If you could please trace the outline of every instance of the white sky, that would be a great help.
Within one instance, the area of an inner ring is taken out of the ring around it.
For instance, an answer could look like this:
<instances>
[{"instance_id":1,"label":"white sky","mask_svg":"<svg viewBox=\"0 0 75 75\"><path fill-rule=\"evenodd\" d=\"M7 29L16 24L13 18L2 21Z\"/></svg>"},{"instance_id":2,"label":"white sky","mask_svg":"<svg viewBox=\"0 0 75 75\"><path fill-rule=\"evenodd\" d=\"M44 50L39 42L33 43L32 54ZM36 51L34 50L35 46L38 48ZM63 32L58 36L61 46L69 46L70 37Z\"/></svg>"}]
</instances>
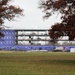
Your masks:
<instances>
[{"instance_id":1,"label":"white sky","mask_svg":"<svg viewBox=\"0 0 75 75\"><path fill-rule=\"evenodd\" d=\"M20 18L17 18L16 21L10 21L12 22L7 21L6 20L5 25L11 27L8 29L48 29L52 26L51 25L57 22L60 22L60 13L57 17L57 15L54 15L47 20L43 21L45 20L42 19L45 14L41 11L43 10L38 9L39 4L37 3L41 0L12 0L12 4L20 7L25 10L24 11L25 16Z\"/></svg>"}]
</instances>

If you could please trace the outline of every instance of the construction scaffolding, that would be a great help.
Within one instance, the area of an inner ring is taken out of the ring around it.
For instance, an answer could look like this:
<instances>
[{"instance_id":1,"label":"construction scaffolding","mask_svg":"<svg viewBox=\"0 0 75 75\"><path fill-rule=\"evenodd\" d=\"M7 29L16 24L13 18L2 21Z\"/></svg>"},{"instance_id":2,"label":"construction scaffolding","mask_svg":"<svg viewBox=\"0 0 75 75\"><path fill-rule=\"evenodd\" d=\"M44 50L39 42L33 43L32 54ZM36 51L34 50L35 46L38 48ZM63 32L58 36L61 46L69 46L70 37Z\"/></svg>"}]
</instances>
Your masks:
<instances>
[{"instance_id":1,"label":"construction scaffolding","mask_svg":"<svg viewBox=\"0 0 75 75\"><path fill-rule=\"evenodd\" d=\"M25 50L23 51L32 50L45 50L50 51L54 50L54 49L56 45L56 48L60 46L59 44L55 45L54 45L50 42L51 40L48 33L48 30L0 30L0 32L2 32L5 36L0 38L0 50ZM71 46L62 46L65 47L65 50L70 50L70 47L73 47ZM63 41L65 40L60 40ZM60 41L59 39L58 41Z\"/></svg>"}]
</instances>

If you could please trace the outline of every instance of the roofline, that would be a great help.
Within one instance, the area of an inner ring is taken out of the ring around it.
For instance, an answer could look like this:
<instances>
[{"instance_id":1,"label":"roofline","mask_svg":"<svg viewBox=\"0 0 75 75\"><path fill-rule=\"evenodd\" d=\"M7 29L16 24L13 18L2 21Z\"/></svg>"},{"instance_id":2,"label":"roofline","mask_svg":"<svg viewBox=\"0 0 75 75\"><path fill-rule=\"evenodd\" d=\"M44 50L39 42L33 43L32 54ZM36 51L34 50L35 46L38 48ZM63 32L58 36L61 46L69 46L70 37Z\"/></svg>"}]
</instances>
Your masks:
<instances>
[{"instance_id":1,"label":"roofline","mask_svg":"<svg viewBox=\"0 0 75 75\"><path fill-rule=\"evenodd\" d=\"M21 31L48 31L50 29L1 29L4 30L10 30Z\"/></svg>"}]
</instances>

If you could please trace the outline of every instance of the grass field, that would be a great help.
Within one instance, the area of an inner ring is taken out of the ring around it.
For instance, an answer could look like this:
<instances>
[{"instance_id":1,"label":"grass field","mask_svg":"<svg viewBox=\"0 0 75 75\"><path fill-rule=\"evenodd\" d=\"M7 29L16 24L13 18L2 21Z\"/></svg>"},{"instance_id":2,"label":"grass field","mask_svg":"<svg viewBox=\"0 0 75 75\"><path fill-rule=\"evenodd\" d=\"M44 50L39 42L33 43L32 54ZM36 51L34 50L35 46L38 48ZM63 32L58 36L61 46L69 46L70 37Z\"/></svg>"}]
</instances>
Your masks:
<instances>
[{"instance_id":1,"label":"grass field","mask_svg":"<svg viewBox=\"0 0 75 75\"><path fill-rule=\"evenodd\" d=\"M75 53L55 53L51 52L53 53L49 52L0 52L0 75L75 75Z\"/></svg>"}]
</instances>

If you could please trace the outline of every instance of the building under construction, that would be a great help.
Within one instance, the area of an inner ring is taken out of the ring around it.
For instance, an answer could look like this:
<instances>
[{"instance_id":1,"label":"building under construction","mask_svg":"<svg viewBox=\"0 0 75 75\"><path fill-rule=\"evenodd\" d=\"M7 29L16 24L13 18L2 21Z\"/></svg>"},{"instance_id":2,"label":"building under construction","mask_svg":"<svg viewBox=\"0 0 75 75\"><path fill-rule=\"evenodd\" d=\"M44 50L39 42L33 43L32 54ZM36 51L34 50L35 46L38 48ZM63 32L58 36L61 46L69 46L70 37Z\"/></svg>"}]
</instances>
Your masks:
<instances>
[{"instance_id":1,"label":"building under construction","mask_svg":"<svg viewBox=\"0 0 75 75\"><path fill-rule=\"evenodd\" d=\"M17 51L22 50L26 51L31 50L45 50L50 51L54 50L55 46L54 48L54 45L51 44L49 35L48 34L48 30L0 30L0 32L2 32L5 36L0 38L0 50L16 50ZM66 47L66 50L69 50L70 47L68 47L70 46Z\"/></svg>"}]
</instances>

